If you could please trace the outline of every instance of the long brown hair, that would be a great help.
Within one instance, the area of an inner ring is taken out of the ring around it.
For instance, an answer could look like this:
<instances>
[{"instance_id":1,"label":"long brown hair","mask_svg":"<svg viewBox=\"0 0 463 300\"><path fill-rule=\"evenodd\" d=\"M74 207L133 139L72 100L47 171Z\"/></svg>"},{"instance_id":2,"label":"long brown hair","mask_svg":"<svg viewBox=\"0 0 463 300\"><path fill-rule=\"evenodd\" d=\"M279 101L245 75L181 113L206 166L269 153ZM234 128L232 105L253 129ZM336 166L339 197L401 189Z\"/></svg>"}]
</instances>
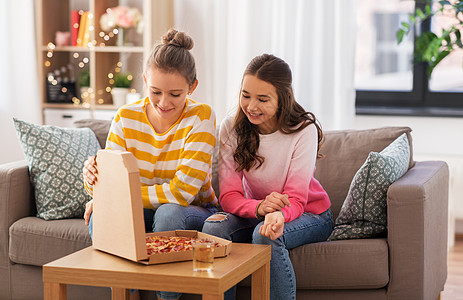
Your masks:
<instances>
[{"instance_id":1,"label":"long brown hair","mask_svg":"<svg viewBox=\"0 0 463 300\"><path fill-rule=\"evenodd\" d=\"M278 130L285 134L289 134L297 132L312 124L316 126L318 134L318 138L317 157L321 157L319 151L324 140L324 136L321 127L314 114L305 110L295 99L292 87L292 74L289 65L283 60L273 55L267 54L263 54L252 59L245 71L243 77L247 75L253 75L260 79L273 85L276 89L278 97L278 108L276 113L277 125ZM237 137L237 147L233 156L235 161L238 165L236 171L249 170L253 167L259 168L264 163L264 157L257 154L260 142L258 126L251 123L240 107L238 107L233 128Z\"/></svg>"}]
</instances>

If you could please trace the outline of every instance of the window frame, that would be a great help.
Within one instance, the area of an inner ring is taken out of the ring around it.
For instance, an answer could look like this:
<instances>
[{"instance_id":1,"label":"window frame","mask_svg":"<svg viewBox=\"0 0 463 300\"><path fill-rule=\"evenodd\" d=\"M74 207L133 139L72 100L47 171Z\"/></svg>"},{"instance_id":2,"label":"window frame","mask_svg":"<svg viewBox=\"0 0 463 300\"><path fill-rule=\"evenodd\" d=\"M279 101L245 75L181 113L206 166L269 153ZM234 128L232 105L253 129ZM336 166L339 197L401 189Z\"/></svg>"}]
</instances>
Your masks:
<instances>
[{"instance_id":1,"label":"window frame","mask_svg":"<svg viewBox=\"0 0 463 300\"><path fill-rule=\"evenodd\" d=\"M356 89L356 115L403 115L426 116L454 116L463 117L463 93L441 92L431 91L429 88L429 78L427 74L427 63L413 63L413 86L411 91L402 91L362 90ZM431 27L431 20L426 20L421 25L420 32L430 31ZM421 2L415 2L415 10L420 8L424 11L425 3Z\"/></svg>"}]
</instances>

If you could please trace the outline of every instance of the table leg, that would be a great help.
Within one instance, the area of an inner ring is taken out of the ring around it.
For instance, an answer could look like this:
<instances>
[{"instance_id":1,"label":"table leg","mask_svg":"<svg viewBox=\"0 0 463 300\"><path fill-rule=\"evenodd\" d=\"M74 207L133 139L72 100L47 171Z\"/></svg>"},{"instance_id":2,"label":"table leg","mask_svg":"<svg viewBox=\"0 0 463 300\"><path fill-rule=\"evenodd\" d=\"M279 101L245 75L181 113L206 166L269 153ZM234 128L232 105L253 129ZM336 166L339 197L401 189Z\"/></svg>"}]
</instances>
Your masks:
<instances>
[{"instance_id":1,"label":"table leg","mask_svg":"<svg viewBox=\"0 0 463 300\"><path fill-rule=\"evenodd\" d=\"M67 294L66 285L64 284L56 283L44 282L44 300L64 300L67 298Z\"/></svg>"},{"instance_id":2,"label":"table leg","mask_svg":"<svg viewBox=\"0 0 463 300\"><path fill-rule=\"evenodd\" d=\"M128 289L122 288L118 288L112 287L111 296L112 294L112 300L128 300L130 297L130 290Z\"/></svg>"},{"instance_id":3,"label":"table leg","mask_svg":"<svg viewBox=\"0 0 463 300\"><path fill-rule=\"evenodd\" d=\"M269 262L257 270L252 274L251 292L252 294L251 299L256 300L266 300L270 299L270 262Z\"/></svg>"}]
</instances>

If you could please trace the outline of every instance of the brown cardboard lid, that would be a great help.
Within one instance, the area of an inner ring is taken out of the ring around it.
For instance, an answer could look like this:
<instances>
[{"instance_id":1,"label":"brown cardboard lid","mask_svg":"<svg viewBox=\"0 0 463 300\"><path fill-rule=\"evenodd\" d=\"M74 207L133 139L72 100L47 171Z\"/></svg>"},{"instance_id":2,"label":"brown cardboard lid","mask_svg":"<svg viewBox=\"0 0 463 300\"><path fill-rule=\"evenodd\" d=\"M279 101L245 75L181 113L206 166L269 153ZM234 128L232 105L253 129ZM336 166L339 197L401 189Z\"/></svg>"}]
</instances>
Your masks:
<instances>
[{"instance_id":1,"label":"brown cardboard lid","mask_svg":"<svg viewBox=\"0 0 463 300\"><path fill-rule=\"evenodd\" d=\"M145 231L143 212L143 207L138 165L136 160L132 153L126 151L112 150L99 150L96 157L98 171L97 178L93 191L94 204L93 219L93 247L100 250L135 261L148 259L146 248Z\"/></svg>"}]
</instances>

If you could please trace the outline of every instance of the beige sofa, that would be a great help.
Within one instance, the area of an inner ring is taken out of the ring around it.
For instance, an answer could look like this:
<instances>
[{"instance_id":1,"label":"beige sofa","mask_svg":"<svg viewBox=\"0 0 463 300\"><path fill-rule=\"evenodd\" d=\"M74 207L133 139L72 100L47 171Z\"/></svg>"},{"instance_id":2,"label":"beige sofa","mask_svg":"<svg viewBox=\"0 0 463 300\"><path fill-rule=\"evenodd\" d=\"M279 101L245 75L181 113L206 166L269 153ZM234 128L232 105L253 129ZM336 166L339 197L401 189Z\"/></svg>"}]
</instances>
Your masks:
<instances>
[{"instance_id":1,"label":"beige sofa","mask_svg":"<svg viewBox=\"0 0 463 300\"><path fill-rule=\"evenodd\" d=\"M291 250L291 259L295 267L298 299L436 299L443 288L446 280L448 181L448 168L445 162L437 161L415 162L411 159L410 169L404 176L390 186L387 197L388 209L388 238L332 241L306 245ZM46 221L36 218L33 190L30 183L26 161L19 161L0 165L0 299L40 299L43 294L41 271L42 265L92 244L82 219L69 219L53 221ZM315 175L327 191L331 199L334 219L337 215L348 191L351 180L371 151L380 151L405 131L410 139L410 129L403 126L355 131L338 131L326 132L326 141L322 150L326 157L318 161ZM110 293L108 288L69 286L67 299L110 299ZM78 126L92 128L102 144L109 127L108 121L80 121ZM249 281L245 281L239 286L237 299L249 299ZM214 185L217 189L217 164L214 163ZM145 299L154 299L151 291L141 295ZM187 295L182 299L199 299L199 296Z\"/></svg>"}]
</instances>

